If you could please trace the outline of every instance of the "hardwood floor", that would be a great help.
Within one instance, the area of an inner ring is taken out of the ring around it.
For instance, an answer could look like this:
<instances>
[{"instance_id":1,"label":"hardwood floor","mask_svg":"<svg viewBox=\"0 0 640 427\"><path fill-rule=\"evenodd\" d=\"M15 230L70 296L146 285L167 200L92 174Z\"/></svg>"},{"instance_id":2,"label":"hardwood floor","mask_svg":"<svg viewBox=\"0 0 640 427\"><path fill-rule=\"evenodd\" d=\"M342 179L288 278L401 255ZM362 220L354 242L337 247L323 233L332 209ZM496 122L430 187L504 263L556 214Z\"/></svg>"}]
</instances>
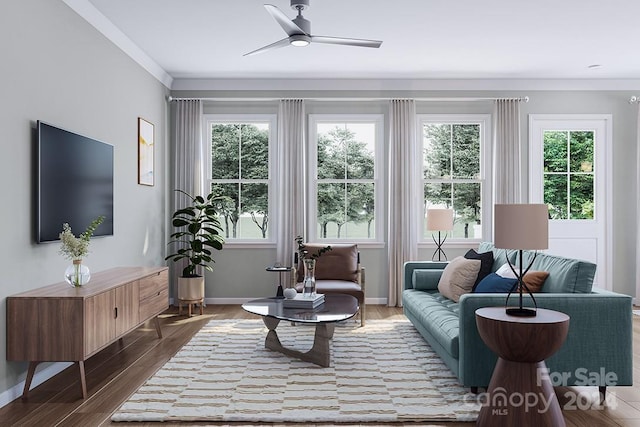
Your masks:
<instances>
[{"instance_id":1,"label":"hardwood floor","mask_svg":"<svg viewBox=\"0 0 640 427\"><path fill-rule=\"evenodd\" d=\"M206 306L204 315L189 318L177 315L177 309L173 308L160 317L164 338L158 341L153 324L147 323L91 358L85 362L88 396L87 400L82 400L77 368L69 368L32 390L27 401L18 399L0 409L0 426L82 426L116 426L161 427L195 425L217 425L213 423L112 423L109 416L158 369L162 366L210 319L256 318L236 306L216 306ZM632 387L610 387L607 391L610 403L608 407L597 406L597 387L576 387L555 389L561 404L575 402L581 409L592 405L592 409L566 410L562 411L568 427L585 426L640 426L640 316L633 316L634 360L634 380L637 384ZM367 305L367 319L382 319L402 317L402 309ZM470 427L472 423L436 423L429 426ZM419 426L415 422L405 426ZM392 426L402 426L406 424L396 423ZM371 427L381 424L366 424Z\"/></svg>"}]
</instances>

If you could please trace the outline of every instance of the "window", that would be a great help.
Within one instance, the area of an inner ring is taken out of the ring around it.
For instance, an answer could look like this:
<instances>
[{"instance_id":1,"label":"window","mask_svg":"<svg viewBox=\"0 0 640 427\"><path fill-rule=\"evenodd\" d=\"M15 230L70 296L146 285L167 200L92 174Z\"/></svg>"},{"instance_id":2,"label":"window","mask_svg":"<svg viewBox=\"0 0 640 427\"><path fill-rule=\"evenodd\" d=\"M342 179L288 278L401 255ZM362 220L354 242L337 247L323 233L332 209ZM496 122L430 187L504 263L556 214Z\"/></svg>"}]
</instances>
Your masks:
<instances>
[{"instance_id":1,"label":"window","mask_svg":"<svg viewBox=\"0 0 640 427\"><path fill-rule=\"evenodd\" d=\"M206 116L207 152L211 155L208 184L216 196L221 196L224 200L220 203L219 210L226 240L240 239L248 241L270 241L273 234L269 222L270 215L273 211L271 202L272 196L270 164L272 146L275 140L275 117L267 115L251 116L218 116Z\"/></svg>"},{"instance_id":2,"label":"window","mask_svg":"<svg viewBox=\"0 0 640 427\"><path fill-rule=\"evenodd\" d=\"M481 239L483 232L483 224L489 223L490 192L488 174L490 170L489 157L488 116L454 115L456 116L425 115L420 117L419 123L422 142L423 218L428 208L445 208L454 210L454 229L448 233L451 239ZM423 228L423 240L431 240L431 231L426 231L426 222ZM486 233L490 232L487 225Z\"/></svg>"},{"instance_id":3,"label":"window","mask_svg":"<svg viewBox=\"0 0 640 427\"><path fill-rule=\"evenodd\" d=\"M318 115L310 115L310 125L309 176L316 177L309 182L309 222L313 239L347 239L351 241L378 241L382 233L379 228L382 222L380 213L381 187L378 181L378 165L382 141L382 115L340 115L336 116Z\"/></svg>"},{"instance_id":4,"label":"window","mask_svg":"<svg viewBox=\"0 0 640 427\"><path fill-rule=\"evenodd\" d=\"M549 206L550 219L594 219L594 147L595 135L593 130L545 130L543 134L544 166L543 176L544 188L544 202Z\"/></svg>"}]
</instances>

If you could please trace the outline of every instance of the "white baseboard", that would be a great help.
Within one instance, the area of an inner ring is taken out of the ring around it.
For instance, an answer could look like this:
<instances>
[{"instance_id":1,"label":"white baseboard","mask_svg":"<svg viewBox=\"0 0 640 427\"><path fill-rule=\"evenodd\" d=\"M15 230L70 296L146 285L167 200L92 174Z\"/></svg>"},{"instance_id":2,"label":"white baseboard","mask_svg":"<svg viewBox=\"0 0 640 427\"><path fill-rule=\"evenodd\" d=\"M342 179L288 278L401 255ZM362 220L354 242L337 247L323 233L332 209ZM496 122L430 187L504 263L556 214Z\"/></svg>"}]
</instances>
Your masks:
<instances>
[{"instance_id":1,"label":"white baseboard","mask_svg":"<svg viewBox=\"0 0 640 427\"><path fill-rule=\"evenodd\" d=\"M73 362L55 362L41 371L36 371L31 384L31 389L39 385L73 364ZM22 395L24 387L25 381L22 381L4 392L0 394L0 408L10 403Z\"/></svg>"}]
</instances>

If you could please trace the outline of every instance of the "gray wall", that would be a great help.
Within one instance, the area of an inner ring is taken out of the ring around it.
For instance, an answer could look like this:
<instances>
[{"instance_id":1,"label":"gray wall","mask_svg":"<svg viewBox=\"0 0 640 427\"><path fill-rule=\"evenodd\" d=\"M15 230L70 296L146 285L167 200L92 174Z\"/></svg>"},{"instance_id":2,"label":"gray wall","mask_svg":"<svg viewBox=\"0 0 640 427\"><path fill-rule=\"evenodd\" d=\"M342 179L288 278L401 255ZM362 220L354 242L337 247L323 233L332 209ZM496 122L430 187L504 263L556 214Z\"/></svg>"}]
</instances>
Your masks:
<instances>
[{"instance_id":1,"label":"gray wall","mask_svg":"<svg viewBox=\"0 0 640 427\"><path fill-rule=\"evenodd\" d=\"M2 245L0 249L0 319L6 319L6 296L62 281L63 272L69 262L58 254L59 243L34 244L34 203L32 198L35 173L32 167L33 129L37 119L114 145L115 180L114 185L114 236L94 239L86 263L94 272L121 265L163 265L165 238L165 164L166 104L164 100L168 90L61 1L41 0L11 0L3 3L0 19L0 79L2 83L2 102L0 106L0 222L2 226ZM157 181L154 187L137 185L137 119L140 115L155 124ZM5 362L6 329L0 327L0 394L25 379L26 362Z\"/></svg>"},{"instance_id":2,"label":"gray wall","mask_svg":"<svg viewBox=\"0 0 640 427\"><path fill-rule=\"evenodd\" d=\"M613 219L613 243L612 252L614 263L611 267L613 274L613 290L635 296L635 272L636 192L636 141L637 105L628 104L630 91L437 91L407 91L401 92L343 91L230 91L172 91L173 97L238 98L300 98L328 97L335 98L416 97L530 97L530 102L521 104L521 137L524 144L523 157L524 172L523 195L528 193L528 114L611 114L613 118ZM217 255L213 273L207 273L207 298L245 298L272 292L276 277L264 272L264 267L275 261L275 249L245 249L229 245ZM363 264L367 269L367 298L382 299L387 297L386 247L368 248L361 249ZM387 126L387 103L383 101L311 101L306 103L306 113L384 113ZM493 101L453 102L418 101L417 113L459 113L492 114ZM277 102L224 102L206 101L204 113L277 113ZM451 258L465 253L466 247L448 245L447 254ZM433 247L424 247L419 250L420 259L431 259ZM385 128L385 140L389 132ZM247 261L253 266L247 269ZM251 256L245 256L250 250Z\"/></svg>"}]
</instances>

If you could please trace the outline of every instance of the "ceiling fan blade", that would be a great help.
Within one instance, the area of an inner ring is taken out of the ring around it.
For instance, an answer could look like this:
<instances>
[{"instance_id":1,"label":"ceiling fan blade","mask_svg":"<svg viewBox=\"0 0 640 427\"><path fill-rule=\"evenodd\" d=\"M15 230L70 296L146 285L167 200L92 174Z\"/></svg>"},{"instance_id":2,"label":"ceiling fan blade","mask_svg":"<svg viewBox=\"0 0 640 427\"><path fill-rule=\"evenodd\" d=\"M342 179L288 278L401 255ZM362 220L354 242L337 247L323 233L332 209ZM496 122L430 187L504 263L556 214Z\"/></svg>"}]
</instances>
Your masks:
<instances>
[{"instance_id":1,"label":"ceiling fan blade","mask_svg":"<svg viewBox=\"0 0 640 427\"><path fill-rule=\"evenodd\" d=\"M300 34L307 34L280 10L280 9L273 5L269 4L265 4L264 6L269 13L280 25L287 34L289 36Z\"/></svg>"},{"instance_id":2,"label":"ceiling fan blade","mask_svg":"<svg viewBox=\"0 0 640 427\"><path fill-rule=\"evenodd\" d=\"M242 56L248 56L261 53L270 50L275 49L286 46L290 44L289 37L287 37L271 44L260 48L245 54Z\"/></svg>"},{"instance_id":3,"label":"ceiling fan blade","mask_svg":"<svg viewBox=\"0 0 640 427\"><path fill-rule=\"evenodd\" d=\"M379 48L383 41L362 39L347 38L335 37L323 36L319 36L311 35L311 42L316 43L334 44L343 45L355 46L362 47Z\"/></svg>"}]
</instances>

